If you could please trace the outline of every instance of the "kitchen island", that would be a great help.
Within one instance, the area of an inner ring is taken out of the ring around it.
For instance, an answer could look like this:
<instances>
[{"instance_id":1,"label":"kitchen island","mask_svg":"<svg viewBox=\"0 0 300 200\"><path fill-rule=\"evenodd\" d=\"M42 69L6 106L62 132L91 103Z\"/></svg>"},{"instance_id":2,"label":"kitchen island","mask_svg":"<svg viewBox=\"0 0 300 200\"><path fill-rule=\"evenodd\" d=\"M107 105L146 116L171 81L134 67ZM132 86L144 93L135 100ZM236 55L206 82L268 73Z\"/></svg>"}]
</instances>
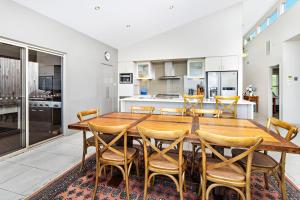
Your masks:
<instances>
[{"instance_id":1,"label":"kitchen island","mask_svg":"<svg viewBox=\"0 0 300 200\"><path fill-rule=\"evenodd\" d=\"M184 101L182 97L176 98L167 99L159 98L148 96L133 96L135 97L123 98L125 99L120 99L120 111L123 112L130 112L131 105L132 106L151 106L155 107L155 109L154 113L159 114L159 110L162 108L183 108L184 106ZM254 107L255 103L241 99L241 100L238 101L237 110L237 117L241 119L253 119L253 117ZM205 99L203 102L203 108L206 109L215 109L216 105L216 103L214 99Z\"/></svg>"}]
</instances>

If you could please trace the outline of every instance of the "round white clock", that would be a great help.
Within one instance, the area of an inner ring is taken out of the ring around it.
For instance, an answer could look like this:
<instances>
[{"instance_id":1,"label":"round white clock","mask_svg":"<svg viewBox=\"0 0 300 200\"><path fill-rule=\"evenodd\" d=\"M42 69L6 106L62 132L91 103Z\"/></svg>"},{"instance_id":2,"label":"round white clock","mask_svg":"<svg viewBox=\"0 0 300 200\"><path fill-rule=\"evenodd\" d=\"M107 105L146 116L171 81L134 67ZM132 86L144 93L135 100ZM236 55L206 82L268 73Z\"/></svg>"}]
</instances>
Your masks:
<instances>
[{"instance_id":1,"label":"round white clock","mask_svg":"<svg viewBox=\"0 0 300 200\"><path fill-rule=\"evenodd\" d=\"M104 56L106 61L109 61L111 57L109 52L107 51L105 51Z\"/></svg>"}]
</instances>

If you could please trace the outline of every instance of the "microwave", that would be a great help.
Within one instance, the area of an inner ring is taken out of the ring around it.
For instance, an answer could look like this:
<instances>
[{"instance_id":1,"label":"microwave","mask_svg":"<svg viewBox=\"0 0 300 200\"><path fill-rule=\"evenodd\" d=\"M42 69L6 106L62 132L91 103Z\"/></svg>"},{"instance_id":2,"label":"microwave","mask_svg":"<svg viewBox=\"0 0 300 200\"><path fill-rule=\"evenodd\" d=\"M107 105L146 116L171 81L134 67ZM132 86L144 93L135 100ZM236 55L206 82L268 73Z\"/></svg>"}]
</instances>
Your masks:
<instances>
[{"instance_id":1,"label":"microwave","mask_svg":"<svg viewBox=\"0 0 300 200\"><path fill-rule=\"evenodd\" d=\"M133 73L120 73L119 76L119 83L122 84L132 84L133 82Z\"/></svg>"}]
</instances>

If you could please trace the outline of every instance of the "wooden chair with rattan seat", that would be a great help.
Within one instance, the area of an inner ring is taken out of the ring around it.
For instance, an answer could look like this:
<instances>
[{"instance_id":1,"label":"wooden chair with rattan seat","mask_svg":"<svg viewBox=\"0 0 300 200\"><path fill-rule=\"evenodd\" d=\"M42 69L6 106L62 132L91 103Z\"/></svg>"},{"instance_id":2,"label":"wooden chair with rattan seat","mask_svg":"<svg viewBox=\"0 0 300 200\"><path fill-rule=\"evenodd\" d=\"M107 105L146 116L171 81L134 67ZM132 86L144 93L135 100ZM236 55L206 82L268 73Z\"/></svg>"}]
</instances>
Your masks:
<instances>
[{"instance_id":1,"label":"wooden chair with rattan seat","mask_svg":"<svg viewBox=\"0 0 300 200\"><path fill-rule=\"evenodd\" d=\"M200 169L201 175L201 187L199 187L199 195L202 190L202 200L209 200L209 195L212 189L216 188L221 186L230 188L236 191L240 196L244 200L251 200L250 184L251 166L252 161L253 153L258 146L262 143L263 139L260 137L232 137L210 133L205 131L197 130L196 132L199 137L201 145L202 159L202 165ZM246 149L245 151L238 155L232 158L228 158L220 154L212 145L218 145L232 147L242 147ZM242 159L247 159L247 165L245 171L237 162ZM206 148L216 155L218 159L208 158L207 159ZM213 182L207 189L206 187L208 181ZM243 192L245 189L245 193Z\"/></svg>"},{"instance_id":2,"label":"wooden chair with rattan seat","mask_svg":"<svg viewBox=\"0 0 300 200\"><path fill-rule=\"evenodd\" d=\"M239 96L215 96L216 106L216 110L220 110L222 111L222 115L221 113L220 117L225 118L237 118L237 104L240 98Z\"/></svg>"},{"instance_id":3,"label":"wooden chair with rattan seat","mask_svg":"<svg viewBox=\"0 0 300 200\"><path fill-rule=\"evenodd\" d=\"M154 107L150 106L132 106L130 109L132 114L133 113L142 113L149 114L153 114L153 113L155 109Z\"/></svg>"},{"instance_id":4,"label":"wooden chair with rattan seat","mask_svg":"<svg viewBox=\"0 0 300 200\"><path fill-rule=\"evenodd\" d=\"M84 167L85 161L85 156L87 153L88 146L89 147L95 147L95 143L94 136L88 137L87 139L87 135L86 131L83 131L83 150L82 161L80 170L82 171ZM99 116L99 110L97 109L88 109L90 110L85 110L77 113L77 116L80 122L81 122L88 119L89 118L97 117ZM85 117L89 117L87 118Z\"/></svg>"},{"instance_id":5,"label":"wooden chair with rattan seat","mask_svg":"<svg viewBox=\"0 0 300 200\"><path fill-rule=\"evenodd\" d=\"M219 118L222 112L221 110L211 109L192 109L191 111L195 117L196 115L200 116L205 117L210 117ZM195 162L196 156L201 149L200 143L192 142L191 141L192 147L192 158L191 162L192 162L191 174L195 173L194 172L195 166Z\"/></svg>"},{"instance_id":6,"label":"wooden chair with rattan seat","mask_svg":"<svg viewBox=\"0 0 300 200\"><path fill-rule=\"evenodd\" d=\"M153 180L155 176L160 175L166 176L173 180L176 186L177 191L180 193L180 199L183 200L183 191L185 175L185 160L183 156L183 141L184 137L188 134L188 130L176 130L164 131L148 129L141 126L137 126L138 131L143 140L144 153L145 169L144 196L144 200L148 199L147 198L147 193L150 182L152 177ZM158 149L155 145L151 143L151 139L173 140L172 144L162 150ZM178 154L169 153L173 148L178 145ZM152 149L153 153L148 154L148 145ZM178 180L173 176L178 176Z\"/></svg>"},{"instance_id":7,"label":"wooden chair with rattan seat","mask_svg":"<svg viewBox=\"0 0 300 200\"><path fill-rule=\"evenodd\" d=\"M188 115L193 116L193 112L192 114L191 109L203 109L203 105L204 95L185 95L183 96L184 100L184 103L185 115Z\"/></svg>"},{"instance_id":8,"label":"wooden chair with rattan seat","mask_svg":"<svg viewBox=\"0 0 300 200\"><path fill-rule=\"evenodd\" d=\"M163 115L174 115L174 114L178 116L183 116L185 112L185 109L181 108L161 108L160 110L160 114ZM155 145L160 149L162 149L162 145L165 144L171 144L172 142L173 141L161 140L155 140ZM176 149L177 147L178 146L173 147Z\"/></svg>"},{"instance_id":9,"label":"wooden chair with rattan seat","mask_svg":"<svg viewBox=\"0 0 300 200\"><path fill-rule=\"evenodd\" d=\"M138 113L149 114L153 114L153 113L155 109L155 107L149 106L132 106L130 107L131 113ZM141 139L137 138L133 138L133 140L138 142L140 146L141 149L143 149L143 143Z\"/></svg>"},{"instance_id":10,"label":"wooden chair with rattan seat","mask_svg":"<svg viewBox=\"0 0 300 200\"><path fill-rule=\"evenodd\" d=\"M285 175L286 153L282 151L280 161L278 162L268 154L267 155L267 151L262 152L256 151L253 156L252 169L253 172L264 172L265 188L268 189L268 176L273 175L277 181L281 189L282 193L282 199L285 200L287 199L286 188ZM269 118L267 122L267 128L271 131L272 127L278 135L284 137L288 141L290 141L296 137L298 132L298 128L286 122L273 118ZM239 149L233 149L231 154L235 155L240 153L245 150ZM241 159L241 164L245 166L247 160ZM281 133L285 130L285 134Z\"/></svg>"},{"instance_id":11,"label":"wooden chair with rattan seat","mask_svg":"<svg viewBox=\"0 0 300 200\"><path fill-rule=\"evenodd\" d=\"M111 166L115 167L121 171L124 181L125 179L126 195L127 199L129 200L129 176L131 168L134 162L136 166L137 175L139 176L138 158L138 149L134 148L127 148L127 125L115 126L100 126L91 122L87 124L94 135L96 148L96 177L95 186L92 199L94 199L96 195L99 178L101 175L102 169L106 166ZM102 139L103 134L108 134L114 136L114 139L107 143ZM115 146L116 143L123 138L124 146ZM100 148L100 143L104 147Z\"/></svg>"}]
</instances>

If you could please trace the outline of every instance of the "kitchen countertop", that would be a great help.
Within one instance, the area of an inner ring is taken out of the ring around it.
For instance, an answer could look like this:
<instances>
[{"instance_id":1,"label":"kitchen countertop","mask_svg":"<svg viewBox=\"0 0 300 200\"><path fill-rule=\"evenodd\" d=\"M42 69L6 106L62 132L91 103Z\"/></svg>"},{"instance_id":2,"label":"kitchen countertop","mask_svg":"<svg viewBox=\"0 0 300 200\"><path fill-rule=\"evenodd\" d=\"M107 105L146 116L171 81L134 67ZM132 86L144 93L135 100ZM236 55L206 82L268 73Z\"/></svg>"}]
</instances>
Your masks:
<instances>
[{"instance_id":1,"label":"kitchen countertop","mask_svg":"<svg viewBox=\"0 0 300 200\"><path fill-rule=\"evenodd\" d=\"M180 98L166 99L157 98L149 96L144 96L146 97L140 96L133 96L128 98L120 99L120 101L133 101L150 102L168 102L173 103L171 102L178 103L183 103L184 101L184 100L181 96ZM238 102L239 105L247 105L251 104L253 105L256 103L248 101L241 99ZM215 100L208 99L204 99L203 103L206 104L214 104L216 103ZM228 101L229 104L232 101ZM223 102L226 103L226 101Z\"/></svg>"}]
</instances>

